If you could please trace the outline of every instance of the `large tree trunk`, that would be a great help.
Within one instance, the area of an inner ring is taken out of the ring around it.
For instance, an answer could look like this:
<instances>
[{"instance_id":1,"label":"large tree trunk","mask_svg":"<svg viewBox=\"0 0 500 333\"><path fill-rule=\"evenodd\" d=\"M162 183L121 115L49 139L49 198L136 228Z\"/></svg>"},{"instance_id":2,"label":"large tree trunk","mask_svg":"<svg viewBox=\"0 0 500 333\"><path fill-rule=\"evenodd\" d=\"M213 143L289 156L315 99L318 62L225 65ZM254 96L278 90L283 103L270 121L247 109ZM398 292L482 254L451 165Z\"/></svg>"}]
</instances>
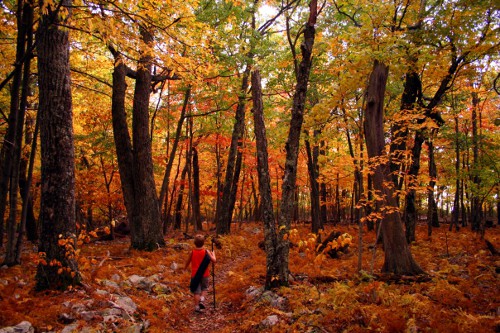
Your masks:
<instances>
[{"instance_id":1,"label":"large tree trunk","mask_svg":"<svg viewBox=\"0 0 500 333\"><path fill-rule=\"evenodd\" d=\"M218 206L217 217L217 234L228 234L230 231L231 222L232 218L236 191L238 182L240 166L238 164L238 159L240 164L242 157L238 158L239 148L241 146L244 133L245 123L246 96L248 88L248 83L251 69L250 62L252 56L250 53L246 70L243 74L241 86L238 99L238 104L236 110L235 120L227 162L226 171L221 200Z\"/></svg>"},{"instance_id":2,"label":"large tree trunk","mask_svg":"<svg viewBox=\"0 0 500 333\"><path fill-rule=\"evenodd\" d=\"M297 166L300 138L304 114L310 72L312 65L312 53L315 37L315 26L318 14L317 9L317 0L312 0L309 5L310 9L309 17L304 29L304 40L301 46L302 59L297 69L296 75L297 81L294 94L292 109L292 115L288 137L286 144L286 154L285 167L282 185L282 198L280 208L278 246L276 250L278 251L277 257L281 260L279 269L278 282L281 285L288 286L289 262L289 241L284 237L289 233L295 200L294 197L296 186Z\"/></svg>"},{"instance_id":3,"label":"large tree trunk","mask_svg":"<svg viewBox=\"0 0 500 333\"><path fill-rule=\"evenodd\" d=\"M388 273L414 275L424 273L418 264L414 261L404 235L403 226L401 221L396 199L394 195L393 187L386 186L386 183L393 181L391 180L389 164L384 153L385 146L384 137L384 102L383 104L388 72L388 67L376 60L371 74L367 91L365 118L364 125L367 150L370 160L375 160L372 165L373 175L373 185L378 197L378 208L384 205L385 214L381 223L385 256L382 272Z\"/></svg>"},{"instance_id":4,"label":"large tree trunk","mask_svg":"<svg viewBox=\"0 0 500 333\"><path fill-rule=\"evenodd\" d=\"M69 34L67 29L59 28L58 24L62 19L59 13L54 13L51 6L47 6L48 14L42 15L37 35L39 87L40 134L41 146L41 201L40 216L41 230L40 245L38 251L44 255L43 260L38 264L36 276L36 290L53 289L65 290L68 286L78 284L81 279L75 257L76 244L75 195L74 189L75 183L71 85L70 80L69 53ZM71 0L63 0L62 5L69 13L71 6ZM59 263L55 265L49 265L53 262Z\"/></svg>"},{"instance_id":5,"label":"large tree trunk","mask_svg":"<svg viewBox=\"0 0 500 333\"><path fill-rule=\"evenodd\" d=\"M252 75L252 91L254 127L256 140L257 156L257 167L259 189L261 200L261 214L264 224L264 240L266 255L266 270L265 289L269 289L280 286L278 282L274 277L280 275L280 263L276 225L273 209L268 160L267 140L263 110L261 83L260 72L256 69Z\"/></svg>"},{"instance_id":6,"label":"large tree trunk","mask_svg":"<svg viewBox=\"0 0 500 333\"><path fill-rule=\"evenodd\" d=\"M117 52L110 48L114 56L114 65L112 91L112 107L111 105L113 131L122 191L129 225L132 221L134 199L133 165L132 146L127 121L127 117L125 107L125 98L127 86L126 82L127 68L123 61L121 55Z\"/></svg>"},{"instance_id":7,"label":"large tree trunk","mask_svg":"<svg viewBox=\"0 0 500 333\"><path fill-rule=\"evenodd\" d=\"M153 169L152 152L152 143L149 128L149 101L152 79L151 73L152 65L152 57L150 52L146 51L140 57L138 64L136 82L133 103L133 151L132 149L133 161L134 199L133 213L131 227L131 245L133 249L148 250L153 250L165 245L162 230L159 202L157 195ZM151 33L147 28L141 27L140 29L142 38L147 48L152 43L153 37Z\"/></svg>"}]
</instances>

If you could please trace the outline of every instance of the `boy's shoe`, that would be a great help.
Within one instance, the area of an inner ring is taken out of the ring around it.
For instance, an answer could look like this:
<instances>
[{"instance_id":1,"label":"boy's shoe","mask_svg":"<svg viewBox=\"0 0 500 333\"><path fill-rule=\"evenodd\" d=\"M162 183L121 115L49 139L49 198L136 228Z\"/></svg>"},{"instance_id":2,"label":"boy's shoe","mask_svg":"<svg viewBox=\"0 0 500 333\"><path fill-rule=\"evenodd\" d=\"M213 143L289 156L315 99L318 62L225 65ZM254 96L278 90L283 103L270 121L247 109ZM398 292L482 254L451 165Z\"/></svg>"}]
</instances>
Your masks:
<instances>
[{"instance_id":1,"label":"boy's shoe","mask_svg":"<svg viewBox=\"0 0 500 333\"><path fill-rule=\"evenodd\" d=\"M205 303L200 302L199 305L199 309L202 310L206 308L204 304Z\"/></svg>"},{"instance_id":2,"label":"boy's shoe","mask_svg":"<svg viewBox=\"0 0 500 333\"><path fill-rule=\"evenodd\" d=\"M201 306L196 306L195 308L195 312L198 313L202 313L205 311L203 310L204 308L199 307Z\"/></svg>"}]
</instances>

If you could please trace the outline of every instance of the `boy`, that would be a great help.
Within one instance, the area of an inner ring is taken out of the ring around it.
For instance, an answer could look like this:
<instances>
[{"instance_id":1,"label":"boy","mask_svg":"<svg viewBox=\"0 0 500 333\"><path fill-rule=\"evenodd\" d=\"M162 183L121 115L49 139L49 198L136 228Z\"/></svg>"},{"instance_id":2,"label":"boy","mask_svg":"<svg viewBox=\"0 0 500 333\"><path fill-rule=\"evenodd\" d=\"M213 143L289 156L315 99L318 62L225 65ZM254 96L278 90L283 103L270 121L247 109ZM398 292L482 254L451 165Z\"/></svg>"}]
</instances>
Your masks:
<instances>
[{"instance_id":1,"label":"boy","mask_svg":"<svg viewBox=\"0 0 500 333\"><path fill-rule=\"evenodd\" d=\"M204 302L209 284L209 278L210 274L209 267L210 262L216 263L216 259L215 252L212 252L204 248L205 237L201 234L197 234L194 239L194 244L196 248L192 250L187 260L184 268L186 269L191 263L191 276L190 289L194 296L195 313L196 312L200 313L205 307Z\"/></svg>"}]
</instances>

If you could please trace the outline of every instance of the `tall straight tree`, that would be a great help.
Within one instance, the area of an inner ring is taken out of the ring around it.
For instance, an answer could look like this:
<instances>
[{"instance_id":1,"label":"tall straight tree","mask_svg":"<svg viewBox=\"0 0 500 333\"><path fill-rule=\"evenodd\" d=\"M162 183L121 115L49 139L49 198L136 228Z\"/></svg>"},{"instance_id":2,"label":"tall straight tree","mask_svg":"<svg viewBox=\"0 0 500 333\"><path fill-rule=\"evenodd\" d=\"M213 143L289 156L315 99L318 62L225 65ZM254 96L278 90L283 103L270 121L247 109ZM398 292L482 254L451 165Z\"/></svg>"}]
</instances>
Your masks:
<instances>
[{"instance_id":1,"label":"tall straight tree","mask_svg":"<svg viewBox=\"0 0 500 333\"><path fill-rule=\"evenodd\" d=\"M384 134L384 97L388 74L388 67L379 61L375 61L368 85L366 99L366 104L364 126L368 156L372 162L373 178L373 186L377 196L377 209L384 214L381 226L385 257L382 272L389 273L411 275L420 274L424 272L413 258L406 240L396 199L394 195L394 185L388 186L392 182L388 158L384 153L385 149Z\"/></svg>"},{"instance_id":2,"label":"tall straight tree","mask_svg":"<svg viewBox=\"0 0 500 333\"><path fill-rule=\"evenodd\" d=\"M75 196L74 188L75 184L72 100L70 78L69 53L69 33L67 29L61 29L60 24L66 23L70 16L72 4L70 0L61 0L61 6L56 7L44 1L39 1L42 14L36 37L37 41L39 88L40 133L41 149L41 200L40 215L41 231L39 251L44 258L38 265L36 276L36 289L65 289L69 286L78 284L81 278L78 270L78 266L73 253L76 247ZM48 265L56 261L57 265Z\"/></svg>"},{"instance_id":3,"label":"tall straight tree","mask_svg":"<svg viewBox=\"0 0 500 333\"><path fill-rule=\"evenodd\" d=\"M281 261L279 248L284 245L282 238L279 245L278 242L276 223L273 208L273 203L271 191L267 145L267 138L263 110L262 93L260 72L257 68L252 74L252 96L253 106L252 110L254 121L254 128L256 141L257 155L257 168L259 189L261 200L260 208L262 217L264 224L264 230L266 257L266 270L265 289L270 289L279 285L273 277L279 276L281 269L280 270Z\"/></svg>"},{"instance_id":4,"label":"tall straight tree","mask_svg":"<svg viewBox=\"0 0 500 333\"><path fill-rule=\"evenodd\" d=\"M455 138L454 142L455 146L455 178L456 176L455 187L456 187L455 192L453 205L452 212L452 217L449 228L449 231L452 231L453 226L455 226L455 230L459 232L459 224L460 202L461 183L460 180L460 157L459 124L459 119L458 115L454 115L455 127L454 125L455 133ZM452 95L452 101L455 99ZM453 101L452 103L453 107L454 105Z\"/></svg>"},{"instance_id":5,"label":"tall straight tree","mask_svg":"<svg viewBox=\"0 0 500 333\"><path fill-rule=\"evenodd\" d=\"M26 27L23 18L24 5L22 0L18 0L16 14L18 29L16 44L16 66L12 81L10 99L10 111L8 119L8 127L3 147L2 166L2 173L0 177L0 222L1 226L0 231L0 246L2 245L3 239L3 222L7 199L7 192L9 192L9 197L10 209L7 228L7 248L5 264L10 265L14 265L14 246L16 227L18 186L19 172L19 165L21 150L24 109L22 111L19 104L20 98L20 89L22 84L24 59L26 52Z\"/></svg>"},{"instance_id":6,"label":"tall straight tree","mask_svg":"<svg viewBox=\"0 0 500 333\"><path fill-rule=\"evenodd\" d=\"M247 95L251 73L255 55L255 36L247 38L250 40L249 51L245 53L244 58L245 69L241 77L241 84L238 93L238 101L236 109L235 120L231 140L227 162L226 172L224 181L221 185L222 189L222 197L218 197L216 217L217 217L217 232L223 234L229 233L235 204L240 172L243 158L241 151L241 147L243 143L243 138L245 131L245 114L247 99ZM255 16L260 0L254 0L252 5L251 14L251 28L250 32L255 35L265 35L276 19L279 16L287 9L291 7L296 0L291 1L282 7L274 17L270 19L257 29ZM242 26L247 26L244 22Z\"/></svg>"},{"instance_id":7,"label":"tall straight tree","mask_svg":"<svg viewBox=\"0 0 500 333\"><path fill-rule=\"evenodd\" d=\"M478 117L480 118L479 100L478 93L474 91L472 95L471 120L472 124L472 151L473 155L471 180L473 185L471 193L471 227L473 231L481 232L482 224L481 226L482 214L482 201L478 192L481 184L480 171L481 166L480 163L480 136L478 132Z\"/></svg>"},{"instance_id":8,"label":"tall straight tree","mask_svg":"<svg viewBox=\"0 0 500 333\"><path fill-rule=\"evenodd\" d=\"M307 139L305 139L305 144L307 159L307 164L309 176L310 189L311 211L311 231L316 234L319 234L320 229L323 229L323 222L324 222L321 218L321 213L320 208L321 204L320 199L320 194L318 178L319 176L319 167L318 163L319 153L319 147L316 143L311 149L311 144L308 137L309 135L308 131L304 131L307 136ZM314 130L314 137L318 136L319 132L318 130Z\"/></svg>"},{"instance_id":9,"label":"tall straight tree","mask_svg":"<svg viewBox=\"0 0 500 333\"><path fill-rule=\"evenodd\" d=\"M241 165L241 152L239 152L242 142L245 126L245 115L248 86L253 55L250 53L248 56L246 68L242 77L241 87L239 91L238 102L236 109L235 119L227 163L225 176L221 200L218 206L219 210L217 213L218 218L217 225L217 233L222 234L228 234L230 229L239 177L239 172Z\"/></svg>"},{"instance_id":10,"label":"tall straight tree","mask_svg":"<svg viewBox=\"0 0 500 333\"><path fill-rule=\"evenodd\" d=\"M289 241L285 239L290 229L292 217L294 211L298 156L300 140L300 135L302 131L302 127L310 72L312 65L312 54L315 38L315 27L318 15L317 0L312 0L309 5L309 16L303 30L304 40L301 46L301 52L302 58L296 69L296 83L292 108L292 116L286 146L286 156L285 167L282 186L282 197L280 207L280 213L278 221L279 229L277 253L276 258L280 258L280 264L277 284L288 286L288 277Z\"/></svg>"},{"instance_id":11,"label":"tall straight tree","mask_svg":"<svg viewBox=\"0 0 500 333\"><path fill-rule=\"evenodd\" d=\"M26 33L27 29L25 21L26 19L24 1L18 0L17 2L16 19L17 23L16 52L15 66L12 79L10 98L10 110L8 118L8 125L7 132L3 141L0 163L0 246L3 246L4 230L4 216L6 209L8 192L10 195L10 213L7 234L8 232L8 250L6 264L11 264L9 257L13 258L13 245L15 236L17 208L17 191L18 185L17 181L19 172L19 155L21 150L19 145L17 144L22 136L22 129L23 123L21 119L20 98L20 91L23 75L23 68L26 52Z\"/></svg>"},{"instance_id":12,"label":"tall straight tree","mask_svg":"<svg viewBox=\"0 0 500 333\"><path fill-rule=\"evenodd\" d=\"M17 51L16 58L23 62L22 73L22 81L21 96L19 105L11 106L11 113L17 112L16 121L8 125L16 125L14 146L11 148L12 156L10 175L10 209L8 222L7 249L4 264L9 265L20 264L20 256L18 252L23 240L26 218L27 214L22 214L20 227L17 226L17 214L18 195L17 191L19 187L23 200L23 208L22 213L25 213L29 202L29 187L22 187L21 174L26 163L21 163L23 131L29 91L31 56L31 51L33 36L32 26L33 22L33 12L32 3L19 0L18 3L21 21L19 24L17 43ZM16 91L11 91L11 96L19 94L18 87L15 83ZM19 230L16 242L15 240L16 230ZM10 100L14 102L20 98L16 97ZM14 77L14 83L18 78L17 73Z\"/></svg>"}]
</instances>

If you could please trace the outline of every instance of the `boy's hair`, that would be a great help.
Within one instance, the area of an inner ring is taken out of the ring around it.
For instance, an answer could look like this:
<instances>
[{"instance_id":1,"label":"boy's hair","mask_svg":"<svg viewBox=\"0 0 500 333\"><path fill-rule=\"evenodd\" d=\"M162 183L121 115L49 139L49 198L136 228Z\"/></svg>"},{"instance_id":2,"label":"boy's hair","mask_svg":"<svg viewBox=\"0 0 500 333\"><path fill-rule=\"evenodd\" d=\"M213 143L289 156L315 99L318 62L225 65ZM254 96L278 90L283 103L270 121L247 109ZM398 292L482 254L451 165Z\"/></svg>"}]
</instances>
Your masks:
<instances>
[{"instance_id":1,"label":"boy's hair","mask_svg":"<svg viewBox=\"0 0 500 333\"><path fill-rule=\"evenodd\" d=\"M203 235L199 234L197 234L194 238L194 243L196 247L202 247L204 245L205 237Z\"/></svg>"}]
</instances>

